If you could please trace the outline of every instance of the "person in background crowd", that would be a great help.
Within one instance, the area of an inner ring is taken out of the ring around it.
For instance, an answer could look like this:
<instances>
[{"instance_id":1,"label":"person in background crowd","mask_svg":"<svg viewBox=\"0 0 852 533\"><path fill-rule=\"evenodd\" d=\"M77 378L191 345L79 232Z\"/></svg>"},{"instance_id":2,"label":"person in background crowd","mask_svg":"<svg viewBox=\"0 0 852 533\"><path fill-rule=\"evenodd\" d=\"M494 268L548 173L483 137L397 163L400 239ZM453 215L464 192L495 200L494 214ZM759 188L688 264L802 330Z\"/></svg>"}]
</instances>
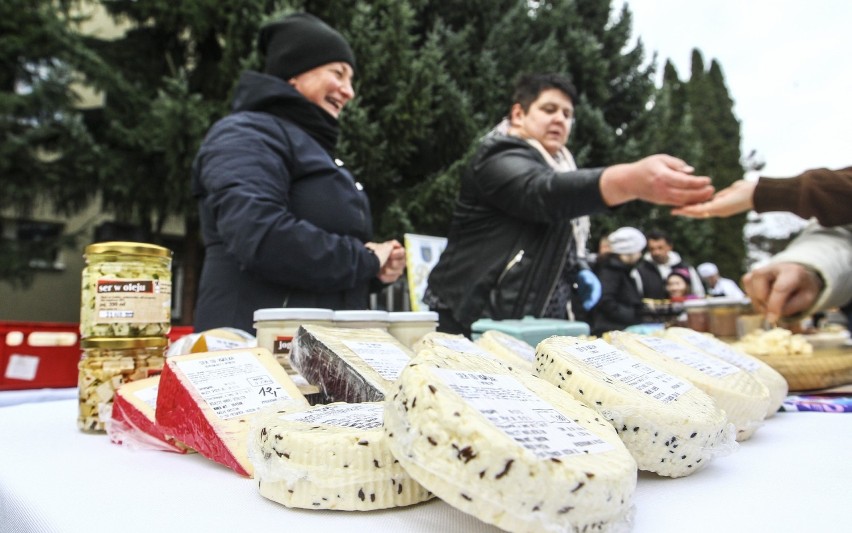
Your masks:
<instances>
[{"instance_id":1,"label":"person in background crowd","mask_svg":"<svg viewBox=\"0 0 852 533\"><path fill-rule=\"evenodd\" d=\"M608 331L621 330L629 326L642 323L643 301L643 288L641 278L635 267L642 260L642 253L646 244L646 238L640 230L632 227L621 227L609 235L611 251L598 259L598 273L602 288L602 297L593 311L593 334L600 335Z\"/></svg>"},{"instance_id":2,"label":"person in background crowd","mask_svg":"<svg viewBox=\"0 0 852 533\"><path fill-rule=\"evenodd\" d=\"M701 264L697 267L697 271L706 285L708 296L740 298L744 298L745 294L733 280L721 277L717 266L709 261Z\"/></svg>"},{"instance_id":3,"label":"person in background crowd","mask_svg":"<svg viewBox=\"0 0 852 533\"><path fill-rule=\"evenodd\" d=\"M668 299L674 302L681 302L688 299L697 297L691 291L690 275L688 270L678 267L672 269L666 280L666 288Z\"/></svg>"},{"instance_id":4,"label":"person in background crowd","mask_svg":"<svg viewBox=\"0 0 852 533\"><path fill-rule=\"evenodd\" d=\"M705 297L705 291L699 275L694 268L683 260L679 253L673 250L673 244L668 234L659 230L654 230L646 234L648 245L648 250L645 255L645 259L652 263L658 269L659 279L654 281L655 284L659 283L660 287L650 287L646 292L653 294L665 294L664 286L665 281L673 268L679 267L688 270L690 277L691 293L699 297Z\"/></svg>"},{"instance_id":5,"label":"person in background crowd","mask_svg":"<svg viewBox=\"0 0 852 533\"><path fill-rule=\"evenodd\" d=\"M791 178L773 178L761 177L756 181L739 180L714 195L711 201L673 209L672 214L697 218L718 217L726 217L751 210L761 213L773 211L786 211L807 219L813 217L824 227L852 224L852 166L841 169L833 170L822 168L812 169Z\"/></svg>"},{"instance_id":6,"label":"person in background crowd","mask_svg":"<svg viewBox=\"0 0 852 533\"><path fill-rule=\"evenodd\" d=\"M533 74L519 78L508 118L483 140L464 172L449 231L447 247L430 275L424 301L439 314L439 332L470 334L471 323L480 318L508 319L526 316L566 318L573 285L578 280L577 273L584 270L577 258L579 245L572 221L636 199L677 206L707 200L712 194L709 178L691 176L692 168L682 160L666 155L654 155L635 162L579 171L565 146L573 124L577 92L569 80L559 74Z\"/></svg>"},{"instance_id":7,"label":"person in background crowd","mask_svg":"<svg viewBox=\"0 0 852 533\"><path fill-rule=\"evenodd\" d=\"M693 217L728 216L752 209L760 213L771 211L787 211L806 218L815 217L818 223L812 222L781 252L772 257L768 263L745 274L742 279L745 291L756 311L765 313L768 322L774 322L783 317L806 316L820 310L852 304L852 208L852 166L836 170L822 168L812 169L794 177L777 179L761 177L757 182L739 181L717 193L711 201L673 210L674 214Z\"/></svg>"},{"instance_id":8,"label":"person in background crowd","mask_svg":"<svg viewBox=\"0 0 852 533\"><path fill-rule=\"evenodd\" d=\"M361 186L335 156L339 113L354 96L355 58L349 45L339 33L314 16L300 12L261 28L257 48L265 60L263 72L247 71L241 75L232 104L232 113L214 124L201 145L193 165L191 190L198 202L205 257L201 275L195 321L196 331L227 326L253 332L253 312L259 308L314 307L337 309L367 309L369 290L397 280L405 267L405 251L397 241L372 242L372 227L368 199Z\"/></svg>"}]
</instances>

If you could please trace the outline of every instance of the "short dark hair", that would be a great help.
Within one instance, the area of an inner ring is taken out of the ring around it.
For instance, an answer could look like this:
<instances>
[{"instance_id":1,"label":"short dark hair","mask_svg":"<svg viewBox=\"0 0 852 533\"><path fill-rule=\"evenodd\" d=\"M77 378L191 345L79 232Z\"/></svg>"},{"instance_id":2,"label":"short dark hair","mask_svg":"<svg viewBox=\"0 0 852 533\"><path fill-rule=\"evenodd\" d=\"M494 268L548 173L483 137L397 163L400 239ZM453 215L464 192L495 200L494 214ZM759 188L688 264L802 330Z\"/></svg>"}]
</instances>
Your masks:
<instances>
[{"instance_id":1,"label":"short dark hair","mask_svg":"<svg viewBox=\"0 0 852 533\"><path fill-rule=\"evenodd\" d=\"M667 244L671 245L672 241L667 233L659 229L653 229L646 234L646 238L649 240L664 240Z\"/></svg>"},{"instance_id":2,"label":"short dark hair","mask_svg":"<svg viewBox=\"0 0 852 533\"><path fill-rule=\"evenodd\" d=\"M516 82L513 97L513 104L519 103L525 112L529 111L529 107L540 95L544 91L550 89L556 89L564 93L571 100L572 104L577 105L577 90L568 78L558 73L537 73L521 75Z\"/></svg>"}]
</instances>

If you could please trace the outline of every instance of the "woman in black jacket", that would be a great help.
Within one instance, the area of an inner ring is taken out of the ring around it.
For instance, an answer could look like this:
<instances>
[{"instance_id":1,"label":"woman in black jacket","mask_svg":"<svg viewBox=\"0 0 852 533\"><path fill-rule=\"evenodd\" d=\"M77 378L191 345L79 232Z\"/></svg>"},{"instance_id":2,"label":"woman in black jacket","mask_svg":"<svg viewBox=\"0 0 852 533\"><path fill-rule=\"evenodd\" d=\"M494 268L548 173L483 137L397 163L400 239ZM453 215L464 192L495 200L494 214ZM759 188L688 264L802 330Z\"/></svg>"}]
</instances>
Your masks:
<instances>
[{"instance_id":1,"label":"woman in black jacket","mask_svg":"<svg viewBox=\"0 0 852 533\"><path fill-rule=\"evenodd\" d=\"M198 200L205 253L195 317L196 331L228 326L252 332L253 311L262 308L293 307L318 307L336 309L367 309L369 287L395 281L404 269L404 250L398 242L373 243L369 202L361 186L335 156L339 113L353 97L354 56L344 37L317 18L307 14L296 14L262 28L258 41L260 54L265 57L264 73L249 71L242 73L232 104L232 113L212 126L197 154L193 167L192 192Z\"/></svg>"},{"instance_id":2,"label":"woman in black jacket","mask_svg":"<svg viewBox=\"0 0 852 533\"><path fill-rule=\"evenodd\" d=\"M647 241L642 232L633 227L622 227L609 235L612 252L599 259L596 270L601 283L601 299L593 311L594 321L592 331L594 335L601 335L607 331L622 330L629 326L642 323L643 299L643 291L641 277L635 266L643 260L641 255Z\"/></svg>"}]
</instances>

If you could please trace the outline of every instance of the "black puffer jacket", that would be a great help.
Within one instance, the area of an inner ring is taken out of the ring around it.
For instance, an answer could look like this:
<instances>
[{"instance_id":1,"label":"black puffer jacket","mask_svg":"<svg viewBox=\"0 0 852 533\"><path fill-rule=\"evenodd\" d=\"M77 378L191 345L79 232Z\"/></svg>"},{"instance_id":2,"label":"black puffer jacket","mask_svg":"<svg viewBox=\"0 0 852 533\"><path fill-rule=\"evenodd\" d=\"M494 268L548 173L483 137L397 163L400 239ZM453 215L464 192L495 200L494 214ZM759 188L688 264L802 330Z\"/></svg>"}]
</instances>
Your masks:
<instances>
[{"instance_id":1,"label":"black puffer jacket","mask_svg":"<svg viewBox=\"0 0 852 533\"><path fill-rule=\"evenodd\" d=\"M601 299L593 310L594 322L592 330L593 334L600 335L607 331L622 330L629 326L642 323L643 297L630 273L634 269L634 265L628 265L621 261L617 254L607 254L600 258L596 271L602 286L602 292Z\"/></svg>"},{"instance_id":2,"label":"black puffer jacket","mask_svg":"<svg viewBox=\"0 0 852 533\"><path fill-rule=\"evenodd\" d=\"M484 139L462 178L460 194L456 202L446 248L430 275L425 299L431 308L450 313L455 321L466 329L479 318L508 319L542 315L566 260L573 261L574 243L570 220L580 216L606 211L599 189L599 182L603 169L589 169L570 172L557 172L551 168L539 152L523 139L509 136L495 136Z\"/></svg>"},{"instance_id":3,"label":"black puffer jacket","mask_svg":"<svg viewBox=\"0 0 852 533\"><path fill-rule=\"evenodd\" d=\"M309 135L280 112L289 105L312 105L290 85L275 77L248 71L241 78L234 100L234 112L216 123L208 133L195 159L192 178L192 193L198 200L202 236L206 250L195 317L196 331L229 325L251 332L254 310L272 307L319 307L337 309L366 309L370 284L379 272L379 260L363 246L373 235L368 199L352 175Z\"/></svg>"}]
</instances>

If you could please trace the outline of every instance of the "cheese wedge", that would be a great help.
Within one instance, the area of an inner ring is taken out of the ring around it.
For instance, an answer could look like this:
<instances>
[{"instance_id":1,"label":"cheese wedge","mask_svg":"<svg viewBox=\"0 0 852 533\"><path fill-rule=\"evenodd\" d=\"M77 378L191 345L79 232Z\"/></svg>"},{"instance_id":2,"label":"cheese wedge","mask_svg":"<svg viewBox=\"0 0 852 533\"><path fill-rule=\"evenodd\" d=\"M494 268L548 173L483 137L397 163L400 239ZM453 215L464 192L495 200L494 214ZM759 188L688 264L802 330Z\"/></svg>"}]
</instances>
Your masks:
<instances>
[{"instance_id":1,"label":"cheese wedge","mask_svg":"<svg viewBox=\"0 0 852 533\"><path fill-rule=\"evenodd\" d=\"M717 405L725 411L729 420L736 428L736 441L744 441L751 437L761 424L769 407L770 398L768 389L748 373L737 367L703 352L665 338L622 332L612 332L611 338L614 345L628 351L635 356L668 372L690 381L713 398Z\"/></svg>"},{"instance_id":2,"label":"cheese wedge","mask_svg":"<svg viewBox=\"0 0 852 533\"><path fill-rule=\"evenodd\" d=\"M304 324L298 330L292 346L291 361L294 368L310 383L319 387L327 403L336 402L357 403L383 400L404 367L413 356L413 352L385 330L371 328L360 329L350 328L341 328Z\"/></svg>"},{"instance_id":3,"label":"cheese wedge","mask_svg":"<svg viewBox=\"0 0 852 533\"><path fill-rule=\"evenodd\" d=\"M279 410L258 420L252 431L250 455L261 495L289 507L299 508L365 511L410 505L430 499L432 495L406 473L391 453L383 429L383 404L376 402L355 404L336 403L288 412Z\"/></svg>"},{"instance_id":4,"label":"cheese wedge","mask_svg":"<svg viewBox=\"0 0 852 533\"><path fill-rule=\"evenodd\" d=\"M184 444L165 434L161 427L156 423L155 416L156 401L159 383L159 376L148 378L123 384L115 392L110 422L105 427L112 442L134 448L186 453L191 450Z\"/></svg>"},{"instance_id":5,"label":"cheese wedge","mask_svg":"<svg viewBox=\"0 0 852 533\"><path fill-rule=\"evenodd\" d=\"M247 453L249 423L260 409L277 402L292 406L308 406L307 402L293 382L268 350L261 348L249 348L173 356L167 358L160 381L156 405L156 421L165 432L212 460L228 467L242 475L251 476L252 468Z\"/></svg>"},{"instance_id":6,"label":"cheese wedge","mask_svg":"<svg viewBox=\"0 0 852 533\"><path fill-rule=\"evenodd\" d=\"M536 370L539 376L567 392L594 410L612 424L641 469L670 477L687 476L705 467L715 457L729 453L736 447L733 426L728 423L725 414L710 397L687 381L664 371L614 347L602 339L590 341L571 337L551 337L538 344Z\"/></svg>"},{"instance_id":7,"label":"cheese wedge","mask_svg":"<svg viewBox=\"0 0 852 533\"><path fill-rule=\"evenodd\" d=\"M535 348L523 340L498 330L489 330L482 333L480 337L473 342L491 353L495 354L498 358L516 368L532 373L534 373L535 353Z\"/></svg>"},{"instance_id":8,"label":"cheese wedge","mask_svg":"<svg viewBox=\"0 0 852 533\"><path fill-rule=\"evenodd\" d=\"M666 330L664 336L669 339L682 342L713 356L723 360L744 370L766 386L769 392L770 400L767 410L766 416L771 417L779 410L787 395L789 389L787 381L780 373L760 359L745 353L709 334L703 334L688 328L673 327Z\"/></svg>"},{"instance_id":9,"label":"cheese wedge","mask_svg":"<svg viewBox=\"0 0 852 533\"><path fill-rule=\"evenodd\" d=\"M385 429L392 452L411 476L448 504L507 531L523 532L603 530L624 522L633 510L631 501L637 478L636 464L612 427L596 413L543 380L522 372L511 370L496 360L445 351L422 349L400 375L395 393L385 400Z\"/></svg>"}]
</instances>

